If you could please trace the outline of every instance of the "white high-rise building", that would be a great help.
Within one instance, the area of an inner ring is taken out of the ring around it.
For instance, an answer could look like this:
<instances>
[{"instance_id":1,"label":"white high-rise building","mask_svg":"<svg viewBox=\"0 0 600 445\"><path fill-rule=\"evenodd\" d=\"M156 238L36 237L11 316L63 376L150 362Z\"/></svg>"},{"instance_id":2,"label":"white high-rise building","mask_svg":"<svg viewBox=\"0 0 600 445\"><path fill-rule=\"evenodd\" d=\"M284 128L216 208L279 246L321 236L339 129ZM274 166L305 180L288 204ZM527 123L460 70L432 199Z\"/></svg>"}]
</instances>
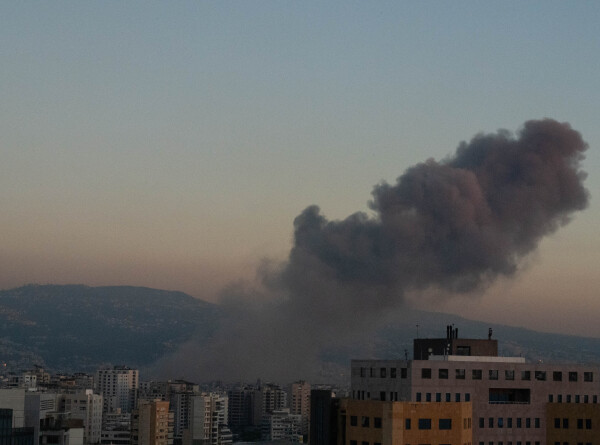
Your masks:
<instances>
[{"instance_id":1,"label":"white high-rise building","mask_svg":"<svg viewBox=\"0 0 600 445\"><path fill-rule=\"evenodd\" d=\"M84 443L89 444L100 444L102 427L102 419L103 399L101 395L96 394L90 389L73 394L65 394L61 403L62 412L70 413L71 419L79 419L83 420L84 430Z\"/></svg>"},{"instance_id":2,"label":"white high-rise building","mask_svg":"<svg viewBox=\"0 0 600 445\"><path fill-rule=\"evenodd\" d=\"M190 399L190 415L189 428L184 431L183 438L183 445L192 445L196 444L209 445L228 445L232 443L232 435L227 425L228 419L228 396L212 393L193 396Z\"/></svg>"},{"instance_id":3,"label":"white high-rise building","mask_svg":"<svg viewBox=\"0 0 600 445\"><path fill-rule=\"evenodd\" d=\"M94 380L95 386L95 392L103 396L103 412L115 412L119 409L123 412L129 413L135 408L137 399L137 393L139 382L139 371L128 367L118 366L111 368L98 369Z\"/></svg>"},{"instance_id":4,"label":"white high-rise building","mask_svg":"<svg viewBox=\"0 0 600 445\"><path fill-rule=\"evenodd\" d=\"M301 415L297 415L291 414L289 408L274 410L263 418L262 432L264 440L271 441L302 442L303 436L301 432L302 425L302 420Z\"/></svg>"}]
</instances>

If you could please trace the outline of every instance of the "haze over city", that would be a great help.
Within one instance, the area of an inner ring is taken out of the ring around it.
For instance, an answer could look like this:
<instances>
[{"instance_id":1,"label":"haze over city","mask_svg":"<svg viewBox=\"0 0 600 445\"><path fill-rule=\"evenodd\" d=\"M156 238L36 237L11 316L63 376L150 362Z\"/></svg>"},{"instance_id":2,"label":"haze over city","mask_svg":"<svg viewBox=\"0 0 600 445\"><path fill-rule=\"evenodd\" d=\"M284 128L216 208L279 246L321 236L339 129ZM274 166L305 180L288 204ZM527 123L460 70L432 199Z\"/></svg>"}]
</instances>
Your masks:
<instances>
[{"instance_id":1,"label":"haze over city","mask_svg":"<svg viewBox=\"0 0 600 445\"><path fill-rule=\"evenodd\" d=\"M179 290L208 301L260 298L257 276L286 260L294 244L294 223L310 222L315 204L330 222L364 211L369 221L377 220L387 183L391 188L408 169L433 158L440 164L461 164L454 155L459 144L481 134L501 139L505 128L515 141L526 133L525 122L552 119L553 134L576 131L588 145L579 178L590 195L575 187L570 204L551 215L551 223L532 235L533 244L509 250L506 261L492 264L494 280L477 285L440 276L431 278L439 290L421 286L403 287L403 300L408 306L458 313L468 317L563 333L600 336L598 290L600 284L597 192L600 186L600 130L597 124L600 7L593 3L550 2L518 3L446 2L322 2L36 3L6 3L0 6L0 58L3 67L0 94L2 233L0 244L0 288L6 289L28 283L81 283L89 285L134 285ZM566 161L577 159L586 147L578 141ZM399 280L394 273L386 273L381 282ZM565 215L573 220L556 231Z\"/></svg>"}]
</instances>

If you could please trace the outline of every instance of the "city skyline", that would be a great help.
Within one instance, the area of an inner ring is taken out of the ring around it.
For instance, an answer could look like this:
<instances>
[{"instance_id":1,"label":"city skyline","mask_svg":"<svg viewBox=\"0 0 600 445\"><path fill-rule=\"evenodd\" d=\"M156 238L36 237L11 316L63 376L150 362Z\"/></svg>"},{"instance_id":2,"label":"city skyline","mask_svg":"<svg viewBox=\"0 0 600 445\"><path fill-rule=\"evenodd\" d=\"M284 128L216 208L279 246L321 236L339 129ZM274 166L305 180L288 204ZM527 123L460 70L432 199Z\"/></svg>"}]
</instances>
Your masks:
<instances>
[{"instance_id":1,"label":"city skyline","mask_svg":"<svg viewBox=\"0 0 600 445\"><path fill-rule=\"evenodd\" d=\"M600 10L596 4L549 2L486 4L471 2L378 3L374 4L265 2L113 4L60 2L5 4L1 6L3 78L0 114L3 154L1 182L3 203L0 287L5 289L28 283L80 283L90 285L138 285L184 291L207 301L218 301L223 289L232 289L242 281L252 282L262 260L284 261L292 247L293 221L308 206L316 204L329 220L340 220L358 211L367 211L373 187L383 181L391 184L410 167L432 157L439 161L451 156L460 142L504 128L516 133L527 120L549 118L570 123L590 146L581 167L589 175L584 184L591 194L590 206L526 257L518 276L500 280L477 295L435 301L435 308L477 318L569 333L599 336L596 265L599 259L595 222L600 214L594 198L600 185L599 130L594 118L598 110L597 76L599 37L595 29ZM408 295L413 306L428 308L431 295Z\"/></svg>"}]
</instances>

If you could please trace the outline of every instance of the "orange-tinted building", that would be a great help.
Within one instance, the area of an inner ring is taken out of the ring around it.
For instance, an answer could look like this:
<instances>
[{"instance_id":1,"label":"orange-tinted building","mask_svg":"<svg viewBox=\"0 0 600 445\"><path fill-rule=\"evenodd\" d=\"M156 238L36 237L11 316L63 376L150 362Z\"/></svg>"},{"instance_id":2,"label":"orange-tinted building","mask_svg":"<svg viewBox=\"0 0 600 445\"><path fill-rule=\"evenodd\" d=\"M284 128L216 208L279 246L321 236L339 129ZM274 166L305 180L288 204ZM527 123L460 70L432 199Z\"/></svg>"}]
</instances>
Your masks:
<instances>
[{"instance_id":1,"label":"orange-tinted building","mask_svg":"<svg viewBox=\"0 0 600 445\"><path fill-rule=\"evenodd\" d=\"M424 403L342 399L340 403L338 445L414 445L423 444L472 445L472 407L470 402L431 403Z\"/></svg>"},{"instance_id":2,"label":"orange-tinted building","mask_svg":"<svg viewBox=\"0 0 600 445\"><path fill-rule=\"evenodd\" d=\"M590 445L594 443L600 443L598 440L598 429L600 426L600 405L587 403L548 403L546 412L547 440L547 445L553 445L557 444L562 445L568 444L575 445L581 444Z\"/></svg>"},{"instance_id":3,"label":"orange-tinted building","mask_svg":"<svg viewBox=\"0 0 600 445\"><path fill-rule=\"evenodd\" d=\"M169 412L169 402L157 400L140 400L137 409L133 410L131 418L131 445L172 445L173 441L173 414Z\"/></svg>"}]
</instances>

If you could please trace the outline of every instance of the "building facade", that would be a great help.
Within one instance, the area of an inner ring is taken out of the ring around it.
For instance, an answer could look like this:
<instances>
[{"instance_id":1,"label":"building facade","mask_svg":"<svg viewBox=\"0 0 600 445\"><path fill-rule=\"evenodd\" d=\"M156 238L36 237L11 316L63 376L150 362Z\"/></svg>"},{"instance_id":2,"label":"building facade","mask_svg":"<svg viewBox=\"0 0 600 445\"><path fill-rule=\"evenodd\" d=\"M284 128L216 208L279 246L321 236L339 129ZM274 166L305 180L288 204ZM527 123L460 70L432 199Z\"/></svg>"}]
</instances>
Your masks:
<instances>
[{"instance_id":1,"label":"building facade","mask_svg":"<svg viewBox=\"0 0 600 445\"><path fill-rule=\"evenodd\" d=\"M114 366L116 367L99 369L96 373L94 380L95 388L95 392L103 396L103 412L115 412L119 411L129 413L136 407L137 394L139 383L139 370L121 366Z\"/></svg>"},{"instance_id":2,"label":"building facade","mask_svg":"<svg viewBox=\"0 0 600 445\"><path fill-rule=\"evenodd\" d=\"M431 403L472 403L473 421L473 443L480 445L539 445L550 443L547 439L549 429L554 423L550 407L554 404L569 404L592 405L597 404L600 393L600 368L591 365L532 363L527 363L523 358L473 355L429 355L427 360L353 360L351 374L351 392L353 400L403 401ZM431 348L422 342L418 348Z\"/></svg>"},{"instance_id":3,"label":"building facade","mask_svg":"<svg viewBox=\"0 0 600 445\"><path fill-rule=\"evenodd\" d=\"M472 441L472 405L468 402L429 403L369 401L346 399L340 401L340 422L338 440L338 445L385 445L438 444L470 445Z\"/></svg>"},{"instance_id":4,"label":"building facade","mask_svg":"<svg viewBox=\"0 0 600 445\"><path fill-rule=\"evenodd\" d=\"M310 416L310 398L311 388L310 384L304 381L293 382L290 389L290 411L292 415L301 415L301 434L308 436L309 432Z\"/></svg>"},{"instance_id":5,"label":"building facade","mask_svg":"<svg viewBox=\"0 0 600 445\"><path fill-rule=\"evenodd\" d=\"M144 400L140 400L138 408L134 410L131 415L131 445L172 445L173 441L172 426L172 413L169 412L169 402L157 400L156 401Z\"/></svg>"}]
</instances>

